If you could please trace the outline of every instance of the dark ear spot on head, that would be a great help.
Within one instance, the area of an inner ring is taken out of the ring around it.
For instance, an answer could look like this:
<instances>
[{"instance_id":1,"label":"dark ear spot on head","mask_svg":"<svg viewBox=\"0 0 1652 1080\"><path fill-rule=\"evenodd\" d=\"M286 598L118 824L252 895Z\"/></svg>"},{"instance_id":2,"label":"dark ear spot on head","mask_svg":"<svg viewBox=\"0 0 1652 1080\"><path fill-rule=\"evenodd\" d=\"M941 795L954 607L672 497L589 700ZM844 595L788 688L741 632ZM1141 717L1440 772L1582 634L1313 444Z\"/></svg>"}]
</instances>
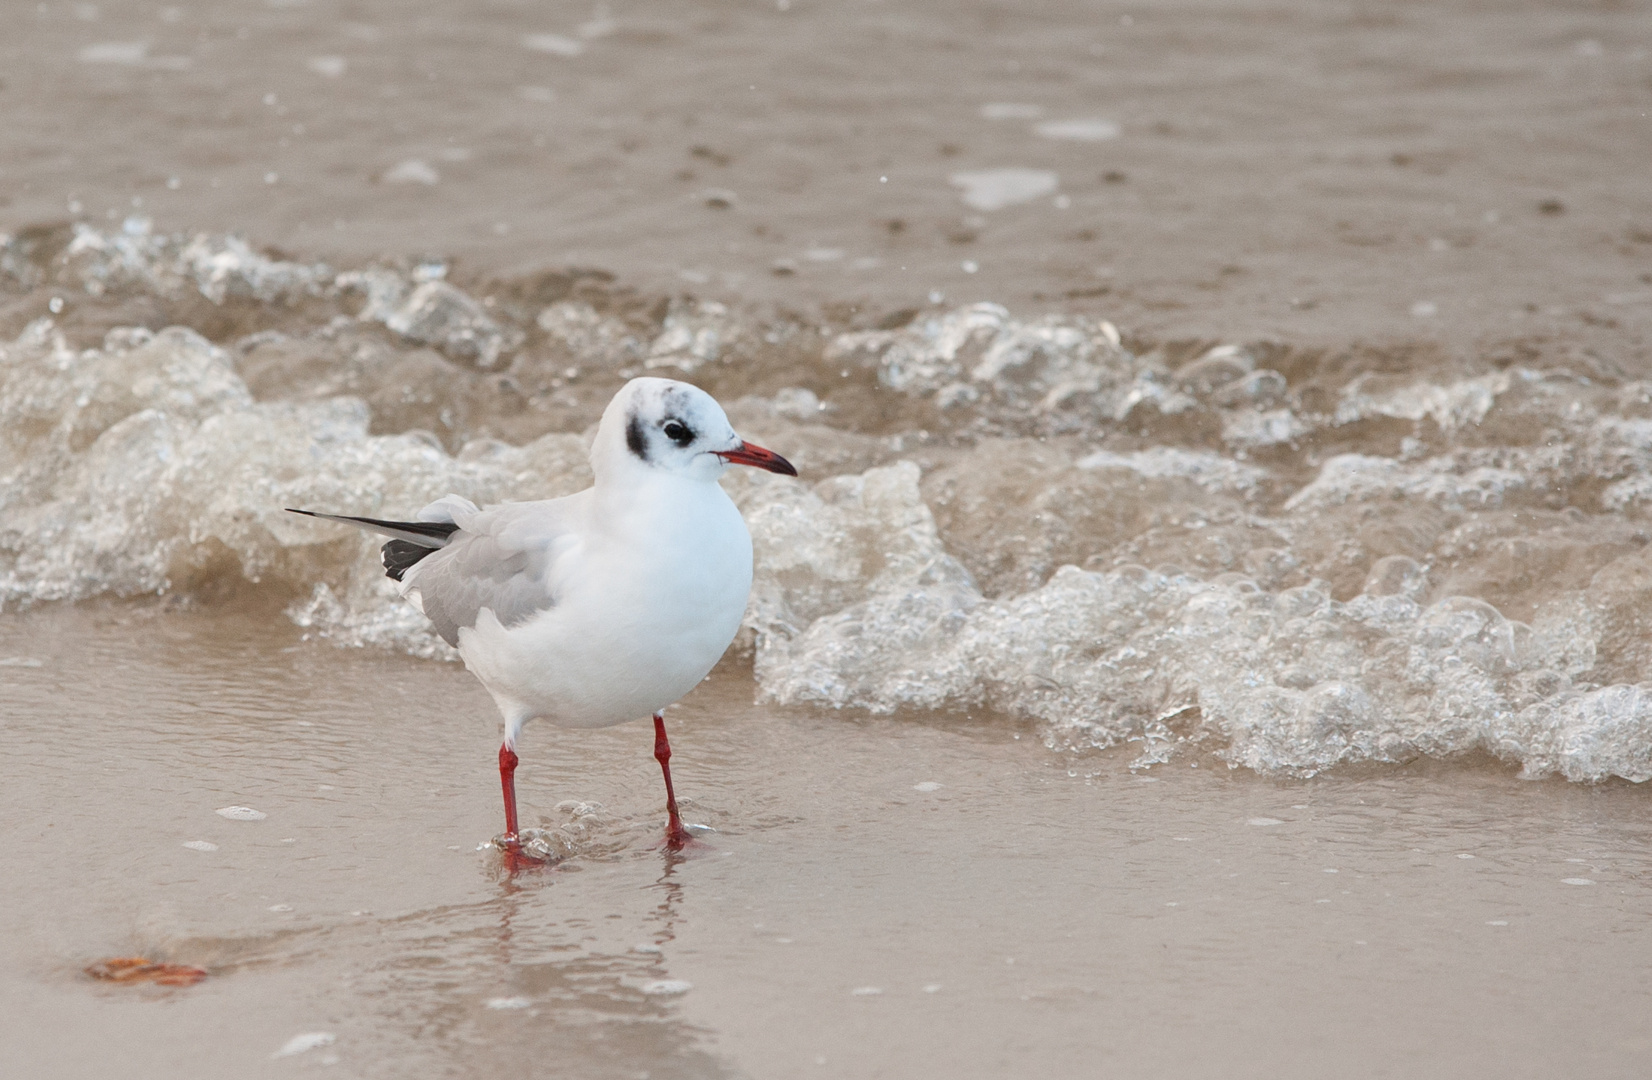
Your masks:
<instances>
[{"instance_id":1,"label":"dark ear spot on head","mask_svg":"<svg viewBox=\"0 0 1652 1080\"><path fill-rule=\"evenodd\" d=\"M647 445L644 424L637 412L632 412L628 417L626 429L626 439L629 450L641 460L647 461Z\"/></svg>"}]
</instances>

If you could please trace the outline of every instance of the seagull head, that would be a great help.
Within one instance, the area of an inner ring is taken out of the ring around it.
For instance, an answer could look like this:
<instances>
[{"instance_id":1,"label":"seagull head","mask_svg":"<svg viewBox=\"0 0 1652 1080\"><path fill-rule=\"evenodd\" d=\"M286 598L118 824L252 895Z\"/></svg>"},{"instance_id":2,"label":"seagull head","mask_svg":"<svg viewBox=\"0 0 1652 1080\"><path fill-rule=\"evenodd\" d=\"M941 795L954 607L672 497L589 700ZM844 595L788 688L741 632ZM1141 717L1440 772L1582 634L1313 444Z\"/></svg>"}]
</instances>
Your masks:
<instances>
[{"instance_id":1,"label":"seagull head","mask_svg":"<svg viewBox=\"0 0 1652 1080\"><path fill-rule=\"evenodd\" d=\"M715 481L733 464L747 465L786 475L797 476L796 469L780 455L739 438L718 402L703 390L682 381L645 377L633 379L623 386L604 411L592 455L593 468L601 479L604 475L639 467L706 481Z\"/></svg>"}]
</instances>

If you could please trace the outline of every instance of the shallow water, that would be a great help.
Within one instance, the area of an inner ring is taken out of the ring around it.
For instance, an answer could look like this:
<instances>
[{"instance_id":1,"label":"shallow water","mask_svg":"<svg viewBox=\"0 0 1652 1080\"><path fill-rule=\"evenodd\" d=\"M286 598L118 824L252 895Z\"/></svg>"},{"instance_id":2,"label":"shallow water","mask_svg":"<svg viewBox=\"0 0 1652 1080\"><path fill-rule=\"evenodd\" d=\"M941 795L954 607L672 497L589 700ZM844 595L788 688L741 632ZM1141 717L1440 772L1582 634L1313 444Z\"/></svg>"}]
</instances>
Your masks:
<instances>
[{"instance_id":1,"label":"shallow water","mask_svg":"<svg viewBox=\"0 0 1652 1080\"><path fill-rule=\"evenodd\" d=\"M1119 753L1055 757L1024 732L985 722L834 718L749 705L749 683L727 666L670 716L685 815L715 830L689 859L657 850L664 819L646 725L579 734L529 728L519 780L527 820L566 827L576 854L553 871L507 876L487 842L498 826L492 706L461 668L304 642L281 618L98 606L12 616L0 631L0 654L44 658L41 667L6 666L4 842L6 1073L39 1077L219 1072L258 1077L329 1064L336 1075L801 1076L1075 1075L1098 1067L1133 1075L1642 1076L1645 1072L1651 834L1634 787L1521 781L1486 762L1348 773L1309 781L1265 781L1206 757L1139 776ZM93 958L135 953L208 967L211 977L187 991L99 987L78 973ZM333 1042L274 1058L295 1036L322 1033ZM226 820L216 809L256 808L264 820Z\"/></svg>"},{"instance_id":2,"label":"shallow water","mask_svg":"<svg viewBox=\"0 0 1652 1080\"><path fill-rule=\"evenodd\" d=\"M926 304L930 291L1030 310L1104 311L1124 327L1160 338L1283 338L1330 348L1421 340L1447 349L1651 355L1652 196L1644 182L1652 34L1641 3L1389 3L1376 10L1342 3L1176 0L1140 5L1042 0L810 0L465 4L412 0L225 0L209 5L17 4L0 52L8 76L0 92L0 232L72 216L108 224L139 211L167 230L241 231L257 243L350 263L387 255L456 257L483 275L579 267L612 273L650 297L675 291L803 310L863 308L867 319ZM1006 170L1055 177L1060 190L990 212L967 204L956 178ZM1077 123L1114 138L1050 138Z\"/></svg>"}]
</instances>

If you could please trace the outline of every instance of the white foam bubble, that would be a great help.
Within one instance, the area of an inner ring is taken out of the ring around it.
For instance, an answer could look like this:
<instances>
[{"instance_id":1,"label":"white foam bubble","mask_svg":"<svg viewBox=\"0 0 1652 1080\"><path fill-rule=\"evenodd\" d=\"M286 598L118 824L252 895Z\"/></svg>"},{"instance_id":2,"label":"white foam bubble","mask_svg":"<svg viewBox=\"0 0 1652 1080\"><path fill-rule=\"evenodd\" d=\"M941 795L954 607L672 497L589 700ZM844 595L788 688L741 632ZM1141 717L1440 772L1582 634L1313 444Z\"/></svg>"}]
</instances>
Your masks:
<instances>
[{"instance_id":1,"label":"white foam bubble","mask_svg":"<svg viewBox=\"0 0 1652 1080\"><path fill-rule=\"evenodd\" d=\"M142 64L148 54L149 47L147 42L136 41L102 42L85 46L78 52L78 58L82 63L133 65Z\"/></svg>"},{"instance_id":2,"label":"white foam bubble","mask_svg":"<svg viewBox=\"0 0 1652 1080\"><path fill-rule=\"evenodd\" d=\"M700 301L695 303L673 305L667 314L660 332L648 346L645 366L652 369L673 368L685 373L691 373L703 364L717 360L731 329L730 311L725 305L712 301Z\"/></svg>"},{"instance_id":3,"label":"white foam bubble","mask_svg":"<svg viewBox=\"0 0 1652 1080\"><path fill-rule=\"evenodd\" d=\"M1041 137L1058 140L1095 142L1116 139L1122 132L1121 126L1110 120L1091 118L1045 121L1035 125L1034 130Z\"/></svg>"},{"instance_id":4,"label":"white foam bubble","mask_svg":"<svg viewBox=\"0 0 1652 1080\"><path fill-rule=\"evenodd\" d=\"M982 105L979 112L982 118L990 120L1019 120L1036 119L1044 114L1043 107L1034 104L995 102Z\"/></svg>"},{"instance_id":5,"label":"white foam bubble","mask_svg":"<svg viewBox=\"0 0 1652 1080\"><path fill-rule=\"evenodd\" d=\"M1162 411L1177 412L1193 407L1196 402L1121 349L1111 324L1070 317L1051 317L1030 321L1014 319L1000 304L980 303L916 320L900 330L855 332L837 336L827 350L827 360L853 362L874 359L881 384L904 393L932 398L944 408L987 403L1039 417L1070 413L1074 424L1105 418L1118 419L1148 400Z\"/></svg>"},{"instance_id":6,"label":"white foam bubble","mask_svg":"<svg viewBox=\"0 0 1652 1080\"><path fill-rule=\"evenodd\" d=\"M971 208L985 212L995 211L1011 206L1023 204L1054 193L1059 186L1059 177L1054 171L1024 168L1001 168L995 169L955 172L949 178L952 185L960 189L962 201Z\"/></svg>"},{"instance_id":7,"label":"white foam bubble","mask_svg":"<svg viewBox=\"0 0 1652 1080\"><path fill-rule=\"evenodd\" d=\"M474 298L441 280L428 280L419 284L393 307L383 313L382 320L386 327L413 341L437 346L450 355L474 361L479 367L488 368L496 363L502 350L513 340Z\"/></svg>"},{"instance_id":8,"label":"white foam bubble","mask_svg":"<svg viewBox=\"0 0 1652 1080\"><path fill-rule=\"evenodd\" d=\"M581 40L554 33L542 33L524 36L521 41L524 47L534 51L565 58L578 57L584 53L587 45Z\"/></svg>"},{"instance_id":9,"label":"white foam bubble","mask_svg":"<svg viewBox=\"0 0 1652 1080\"><path fill-rule=\"evenodd\" d=\"M1190 479L1205 489L1215 491L1253 491L1266 474L1262 470L1214 453L1193 451L1175 447L1155 447L1146 450L1124 453L1097 451L1078 459L1074 464L1081 469L1097 469L1114 468L1125 469L1143 476L1158 478L1173 477Z\"/></svg>"},{"instance_id":10,"label":"white foam bubble","mask_svg":"<svg viewBox=\"0 0 1652 1080\"><path fill-rule=\"evenodd\" d=\"M421 159L414 158L401 161L384 172L381 179L386 183L395 184L417 184L431 186L438 184L441 180L440 173L427 162Z\"/></svg>"},{"instance_id":11,"label":"white foam bubble","mask_svg":"<svg viewBox=\"0 0 1652 1080\"><path fill-rule=\"evenodd\" d=\"M335 273L323 263L307 264L273 258L254 250L240 237L219 235L167 236L153 234L149 219L133 216L118 231L104 232L78 222L74 227L72 239L64 254L66 273L94 298L118 286L135 286L169 297L191 286L216 304L232 296L268 303L290 302L323 293L334 286Z\"/></svg>"},{"instance_id":12,"label":"white foam bubble","mask_svg":"<svg viewBox=\"0 0 1652 1080\"><path fill-rule=\"evenodd\" d=\"M296 1035L287 1040L271 1057L280 1058L299 1055L315 1049L333 1044L336 1040L335 1034L328 1032L310 1032Z\"/></svg>"}]
</instances>

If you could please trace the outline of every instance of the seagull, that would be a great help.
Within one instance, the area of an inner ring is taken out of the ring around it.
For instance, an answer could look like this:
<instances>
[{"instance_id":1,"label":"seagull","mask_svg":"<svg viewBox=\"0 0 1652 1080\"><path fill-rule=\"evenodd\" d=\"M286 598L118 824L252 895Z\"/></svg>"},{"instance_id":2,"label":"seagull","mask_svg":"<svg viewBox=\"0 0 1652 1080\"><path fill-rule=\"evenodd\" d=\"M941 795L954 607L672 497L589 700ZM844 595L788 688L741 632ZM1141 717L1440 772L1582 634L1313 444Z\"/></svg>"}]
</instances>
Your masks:
<instances>
[{"instance_id":1,"label":"seagull","mask_svg":"<svg viewBox=\"0 0 1652 1080\"><path fill-rule=\"evenodd\" d=\"M590 454L594 485L569 497L482 507L452 493L424 507L411 522L290 510L388 535L381 554L387 572L492 695L504 721L498 758L507 826L500 843L512 865L538 862L521 847L514 782L519 734L528 720L543 719L568 728L600 728L652 716L669 817L666 846L676 852L691 842L675 803L663 709L696 686L719 660L741 625L752 582L752 543L743 518L717 480L734 464L796 477L796 469L780 455L739 438L715 398L685 382L643 376L627 382L605 408Z\"/></svg>"}]
</instances>

